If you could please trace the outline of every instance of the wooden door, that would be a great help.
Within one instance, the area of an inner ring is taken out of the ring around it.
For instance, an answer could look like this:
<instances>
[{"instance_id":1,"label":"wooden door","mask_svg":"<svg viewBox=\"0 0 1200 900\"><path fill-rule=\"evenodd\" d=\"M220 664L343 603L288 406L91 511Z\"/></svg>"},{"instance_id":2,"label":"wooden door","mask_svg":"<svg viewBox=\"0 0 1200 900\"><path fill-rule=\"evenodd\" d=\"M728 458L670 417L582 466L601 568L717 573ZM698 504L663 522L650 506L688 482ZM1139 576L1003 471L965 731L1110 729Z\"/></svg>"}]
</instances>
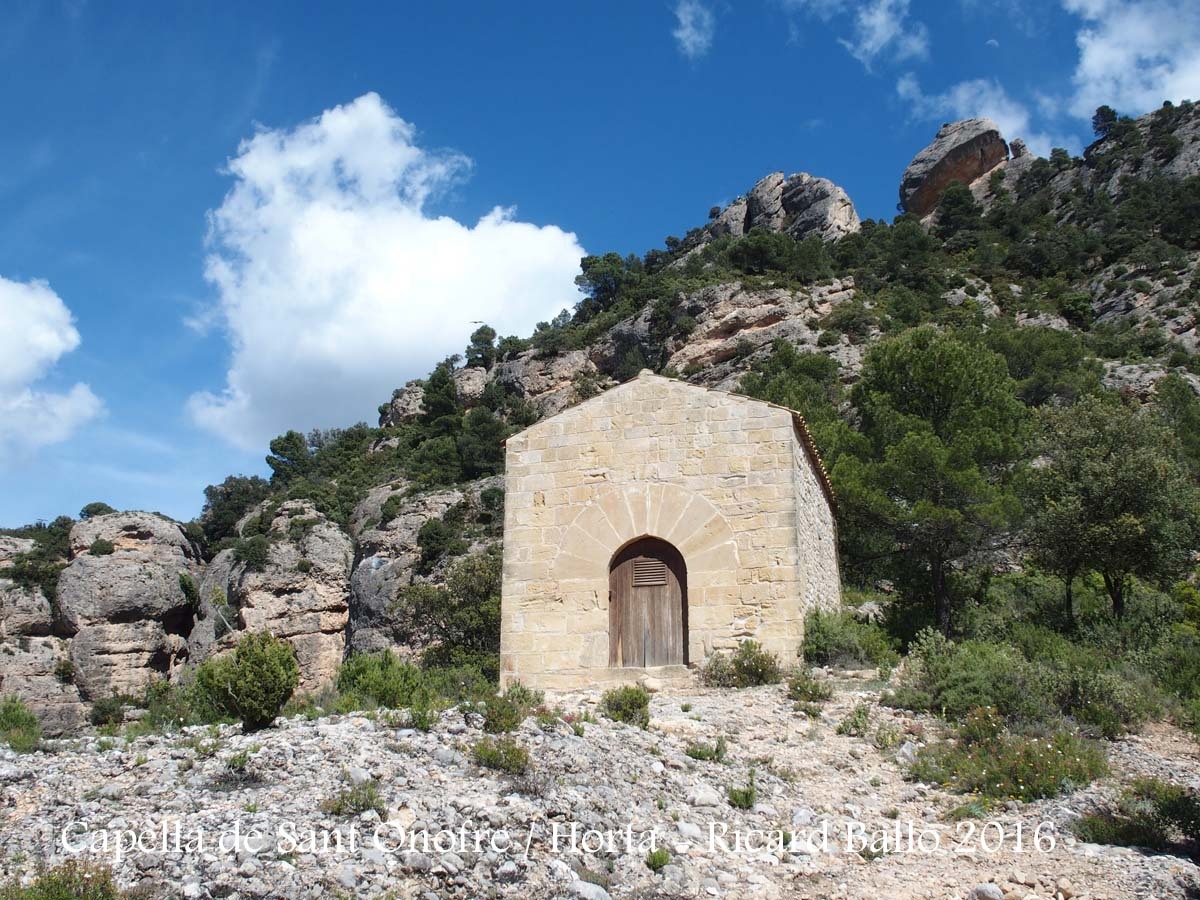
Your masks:
<instances>
[{"instance_id":1,"label":"wooden door","mask_svg":"<svg viewBox=\"0 0 1200 900\"><path fill-rule=\"evenodd\" d=\"M686 617L686 571L682 557L671 544L654 538L643 538L626 547L615 556L610 568L610 601L609 606L610 666L642 667L687 664Z\"/></svg>"}]
</instances>

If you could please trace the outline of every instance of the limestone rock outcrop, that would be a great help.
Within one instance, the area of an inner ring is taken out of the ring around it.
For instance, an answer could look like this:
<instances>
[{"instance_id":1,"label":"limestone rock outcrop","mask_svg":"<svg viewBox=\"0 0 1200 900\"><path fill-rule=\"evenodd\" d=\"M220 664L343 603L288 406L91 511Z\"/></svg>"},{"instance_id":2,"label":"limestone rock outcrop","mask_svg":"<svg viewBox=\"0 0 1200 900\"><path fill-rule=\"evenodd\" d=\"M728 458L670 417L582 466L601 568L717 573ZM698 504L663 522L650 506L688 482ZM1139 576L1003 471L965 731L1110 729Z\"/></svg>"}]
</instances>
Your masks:
<instances>
[{"instance_id":1,"label":"limestone rock outcrop","mask_svg":"<svg viewBox=\"0 0 1200 900\"><path fill-rule=\"evenodd\" d=\"M594 379L600 377L600 372L584 350L572 350L552 355L542 355L538 350L528 350L511 359L498 363L492 371L492 377L509 391L534 403L543 414L551 415L579 400L575 382L580 377Z\"/></svg>"},{"instance_id":2,"label":"limestone rock outcrop","mask_svg":"<svg viewBox=\"0 0 1200 900\"><path fill-rule=\"evenodd\" d=\"M232 649L243 632L266 630L289 641L295 650L300 672L300 691L316 690L333 677L344 656L348 607L348 587L354 548L347 534L304 500L290 500L275 509L263 505L239 525L244 532L249 521L256 519L268 541L267 561L259 571L236 559L234 550L224 550L212 560L199 587L201 609L190 649L197 660Z\"/></svg>"},{"instance_id":3,"label":"limestone rock outcrop","mask_svg":"<svg viewBox=\"0 0 1200 900\"><path fill-rule=\"evenodd\" d=\"M424 412L424 390L423 383L419 380L413 380L395 391L390 401L380 407L380 414L378 423L380 427L395 427L418 419Z\"/></svg>"},{"instance_id":4,"label":"limestone rock outcrop","mask_svg":"<svg viewBox=\"0 0 1200 900\"><path fill-rule=\"evenodd\" d=\"M906 211L923 217L933 211L945 187L954 180L967 186L1008 158L1008 146L995 123L987 118L972 118L944 124L939 130L934 141L915 156L904 172L900 187L900 205Z\"/></svg>"},{"instance_id":5,"label":"limestone rock outcrop","mask_svg":"<svg viewBox=\"0 0 1200 900\"><path fill-rule=\"evenodd\" d=\"M32 548L33 542L21 539L0 538L0 696L15 695L34 709L45 732L54 735L69 731L84 723L87 711L74 684L73 666L71 662L69 641L53 634L54 622L50 603L40 589L17 585L2 575L10 554L25 552Z\"/></svg>"},{"instance_id":6,"label":"limestone rock outcrop","mask_svg":"<svg viewBox=\"0 0 1200 900\"><path fill-rule=\"evenodd\" d=\"M195 585L201 565L198 553L178 523L152 513L130 512L102 515L77 523L70 532L70 562L58 579L57 606L64 633L73 636L71 651L75 682L83 698L91 701L116 694L140 696L151 681L169 675L187 656L187 638L193 623L194 601L185 585Z\"/></svg>"},{"instance_id":7,"label":"limestone rock outcrop","mask_svg":"<svg viewBox=\"0 0 1200 900\"><path fill-rule=\"evenodd\" d=\"M1200 397L1200 377L1181 368L1171 369L1155 363L1125 363L1114 361L1105 361L1102 382L1105 387L1136 398L1140 401L1145 402L1153 399L1159 382L1170 374L1178 374Z\"/></svg>"},{"instance_id":8,"label":"limestone rock outcrop","mask_svg":"<svg viewBox=\"0 0 1200 900\"><path fill-rule=\"evenodd\" d=\"M852 201L843 189L830 180L802 173L787 176L782 172L775 172L762 178L745 196L735 200L715 217L706 230L709 237L741 236L756 228L777 232L785 232L800 240L812 233L828 241L859 231L860 221Z\"/></svg>"},{"instance_id":9,"label":"limestone rock outcrop","mask_svg":"<svg viewBox=\"0 0 1200 900\"><path fill-rule=\"evenodd\" d=\"M498 526L500 511L487 511L480 495L489 488L502 488L503 478L498 476L476 481L458 488L410 493L411 486L404 482L373 488L356 509L351 520L351 530L357 539L358 557L352 576L347 642L348 652L376 652L386 648L399 649L394 628L399 614L394 605L400 589L412 583L416 564L421 554L417 533L428 520L444 516L450 509L466 501L471 507L477 523L482 514L492 524ZM384 507L392 497L400 498L399 508L385 520ZM485 533L475 551L494 541L498 535L488 538ZM439 582L441 571L433 571L428 580Z\"/></svg>"},{"instance_id":10,"label":"limestone rock outcrop","mask_svg":"<svg viewBox=\"0 0 1200 900\"><path fill-rule=\"evenodd\" d=\"M777 289L751 290L736 282L707 287L683 299L684 307L695 320L695 326L687 338L674 341L669 345L666 366L679 372L695 372L698 383L732 390L751 362L760 355L767 354L775 340L782 339L814 352L823 352L837 357L839 352L847 352L847 375L853 378L862 357L845 339L837 344L819 345L823 319L837 306L855 298L853 279L838 279L804 290Z\"/></svg>"}]
</instances>

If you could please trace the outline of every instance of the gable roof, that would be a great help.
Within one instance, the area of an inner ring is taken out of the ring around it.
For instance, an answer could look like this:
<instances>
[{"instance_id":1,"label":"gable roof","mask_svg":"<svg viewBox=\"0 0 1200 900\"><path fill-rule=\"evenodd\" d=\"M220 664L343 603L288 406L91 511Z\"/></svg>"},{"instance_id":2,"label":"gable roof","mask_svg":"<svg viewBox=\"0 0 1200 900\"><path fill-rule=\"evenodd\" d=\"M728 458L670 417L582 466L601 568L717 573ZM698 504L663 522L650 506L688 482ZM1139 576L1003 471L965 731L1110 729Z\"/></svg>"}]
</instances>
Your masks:
<instances>
[{"instance_id":1,"label":"gable roof","mask_svg":"<svg viewBox=\"0 0 1200 900\"><path fill-rule=\"evenodd\" d=\"M506 444L509 439L523 434L555 419L574 412L614 391L641 380L658 380L697 391L726 395L741 401L759 404L788 413L792 418L795 429L831 510L836 514L837 500L828 473L813 440L805 419L800 412L778 404L730 391L714 388L656 374L648 369L643 369L633 378L612 387L586 400L566 408L553 415L543 418L504 440L501 444Z\"/></svg>"}]
</instances>

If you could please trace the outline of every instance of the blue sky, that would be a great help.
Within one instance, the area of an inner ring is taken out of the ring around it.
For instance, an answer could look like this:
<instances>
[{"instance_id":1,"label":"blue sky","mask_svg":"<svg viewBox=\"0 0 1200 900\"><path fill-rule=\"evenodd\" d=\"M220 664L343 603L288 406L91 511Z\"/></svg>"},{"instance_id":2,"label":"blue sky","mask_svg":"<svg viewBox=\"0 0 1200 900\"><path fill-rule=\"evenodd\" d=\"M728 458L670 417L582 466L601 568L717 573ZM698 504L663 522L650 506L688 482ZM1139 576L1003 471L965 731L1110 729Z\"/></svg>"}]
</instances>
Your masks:
<instances>
[{"instance_id":1,"label":"blue sky","mask_svg":"<svg viewBox=\"0 0 1200 900\"><path fill-rule=\"evenodd\" d=\"M6 127L0 130L0 524L74 513L92 499L187 518L199 513L203 487L233 472L262 472L267 438L281 430L369 422L392 389L463 345L476 318L519 334L575 300L572 277L582 252L641 252L685 231L771 170L807 171L841 183L863 216L892 218L900 172L944 120L984 113L1043 153L1056 144L1078 151L1088 141L1088 114L1101 101L1136 115L1167 99L1200 98L1200 4L1131 0L905 2L901 0L681 0L595 3L113 4L11 0L0 7L0 94Z\"/></svg>"}]
</instances>

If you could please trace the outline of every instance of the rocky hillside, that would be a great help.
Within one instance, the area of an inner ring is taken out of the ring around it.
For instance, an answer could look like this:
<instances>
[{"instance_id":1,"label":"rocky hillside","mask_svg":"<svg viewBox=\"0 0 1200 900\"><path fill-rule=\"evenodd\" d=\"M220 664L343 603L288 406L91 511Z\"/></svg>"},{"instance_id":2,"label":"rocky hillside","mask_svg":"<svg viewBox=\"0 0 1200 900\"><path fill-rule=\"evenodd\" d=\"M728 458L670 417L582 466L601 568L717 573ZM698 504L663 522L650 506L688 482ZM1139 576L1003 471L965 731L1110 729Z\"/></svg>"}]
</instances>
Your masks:
<instances>
[{"instance_id":1,"label":"rocky hillside","mask_svg":"<svg viewBox=\"0 0 1200 900\"><path fill-rule=\"evenodd\" d=\"M742 390L748 373L761 378L782 344L826 358L832 376L821 383L821 406L803 409L813 422L825 415L856 421L843 389L858 378L865 354L879 339L927 322L941 328L968 328L1007 357L1012 375L1043 403L1101 384L1151 402L1168 374L1200 394L1197 261L1200 257L1200 106L1185 104L1117 123L1079 159L1058 151L1042 160L984 118L946 124L904 171L899 192L904 214L894 224L861 220L845 191L822 177L774 172L691 232L639 257L587 257L579 281L588 298L526 339L476 331L464 360L449 359L424 379L401 387L380 408L379 425L305 437L291 432L271 444L272 480L243 479L212 487L204 517L185 526L151 513L102 511L0 536L0 692L26 699L52 734L83 724L93 703L116 695L137 699L156 679L171 679L204 657L229 649L243 631L265 628L289 639L297 650L303 689L315 690L332 675L346 653L412 643L402 598L412 585L442 585L456 558L497 544L503 436L648 368L706 385Z\"/></svg>"},{"instance_id":2,"label":"rocky hillside","mask_svg":"<svg viewBox=\"0 0 1200 900\"><path fill-rule=\"evenodd\" d=\"M406 726L394 713L350 714L310 722L299 716L261 734L243 735L237 727L199 728L116 743L93 737L57 742L52 755L19 756L0 749L0 876L29 872L33 861L64 858L57 841L65 828L74 847L110 834L110 848L91 857L112 866L122 887L139 887L150 896L288 898L342 896L583 898L644 897L970 898L974 900L1088 900L1193 896L1200 887L1200 868L1185 859L1081 842L1070 831L1071 822L1111 797L1118 783L1136 777L1178 777L1200 787L1197 745L1169 726L1112 744L1113 776L1067 797L998 807L983 822L954 816L964 797L905 779L903 769L921 747L938 741L941 725L933 718L878 707L874 671L841 673L834 695L813 719L794 711L779 685L738 691L693 689L653 697L648 731L608 721L595 710L595 694L562 696L559 713L528 718L512 737L531 754L528 772L507 776L475 763L470 748L485 736L479 714L453 709L426 733ZM165 823L169 836L165 854L148 841L141 850L116 851L117 834L157 829L159 848ZM864 703L871 711L865 734L844 734L838 724ZM722 737L729 748L721 761L696 759L688 752ZM757 794L746 809L730 805L729 792L752 779ZM647 865L650 835L666 855L657 872ZM594 844L596 832L613 835L611 846ZM346 799L355 788L367 799L356 805ZM633 828L631 847L623 845L625 828ZM206 852L187 852L203 839Z\"/></svg>"}]
</instances>

